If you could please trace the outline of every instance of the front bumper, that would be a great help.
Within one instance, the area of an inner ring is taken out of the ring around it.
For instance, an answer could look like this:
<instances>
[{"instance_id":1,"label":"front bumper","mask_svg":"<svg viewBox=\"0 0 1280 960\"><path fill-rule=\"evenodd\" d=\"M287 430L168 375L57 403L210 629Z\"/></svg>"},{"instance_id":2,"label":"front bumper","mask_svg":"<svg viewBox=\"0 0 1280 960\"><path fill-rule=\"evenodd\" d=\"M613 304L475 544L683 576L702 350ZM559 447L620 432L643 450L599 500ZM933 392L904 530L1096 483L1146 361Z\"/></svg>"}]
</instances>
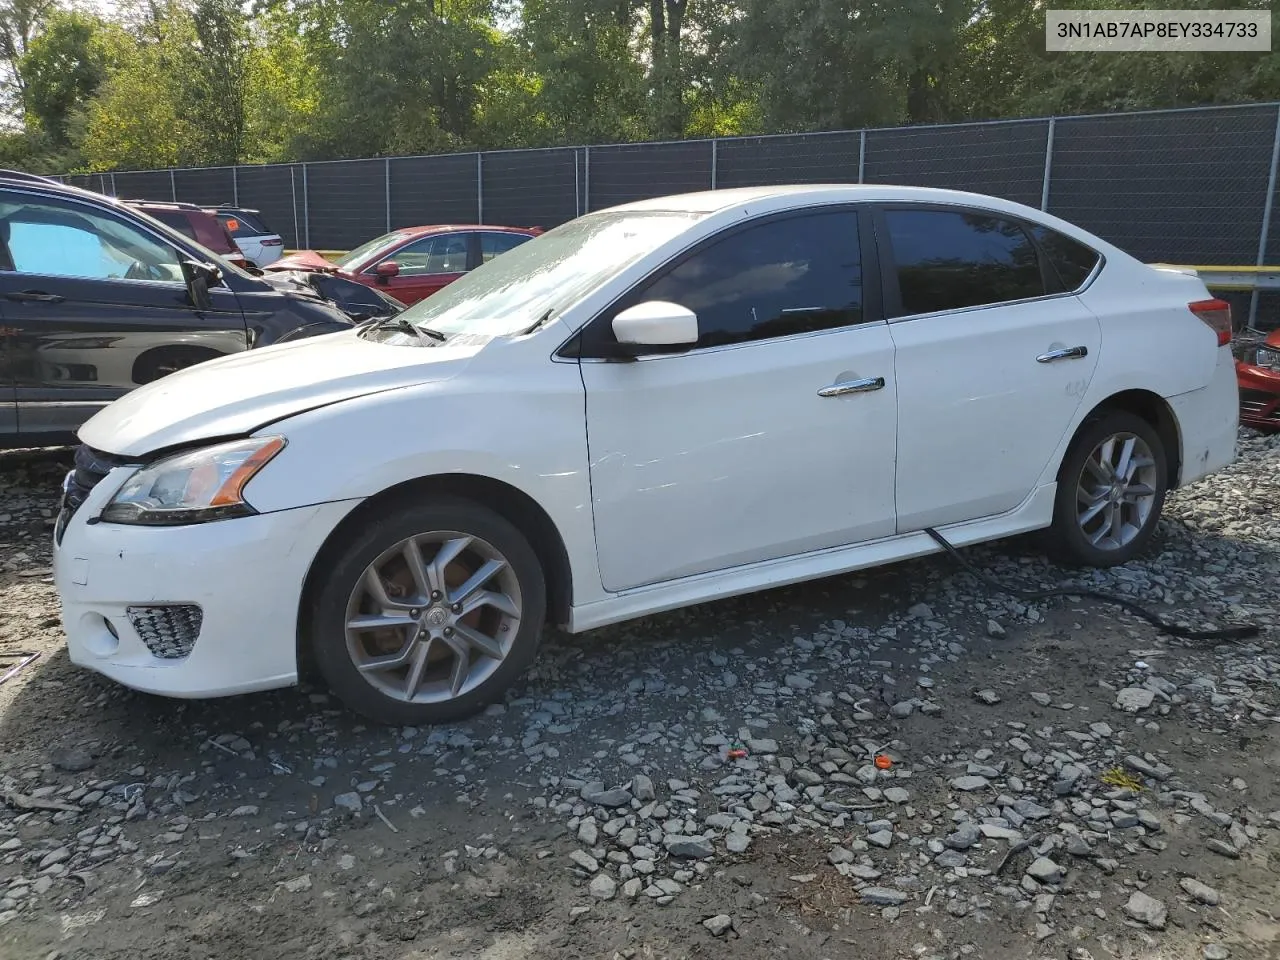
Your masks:
<instances>
[{"instance_id":1,"label":"front bumper","mask_svg":"<svg viewBox=\"0 0 1280 960\"><path fill-rule=\"evenodd\" d=\"M60 542L54 544L54 573L71 660L134 689L171 697L198 698L231 695L290 685L297 681L297 617L302 587L312 560L328 535L358 501L328 503L248 517L177 527L146 527L90 522L134 470L119 466L98 483L70 520L59 518ZM189 653L182 657L156 645L156 610L181 608L184 618L173 618L185 631L197 630ZM150 649L138 628L148 634ZM186 615L198 607L198 617Z\"/></svg>"},{"instance_id":2,"label":"front bumper","mask_svg":"<svg viewBox=\"0 0 1280 960\"><path fill-rule=\"evenodd\" d=\"M1240 413L1241 422L1260 429L1271 430L1280 430L1280 372L1248 363L1238 362L1236 368L1241 400Z\"/></svg>"}]
</instances>

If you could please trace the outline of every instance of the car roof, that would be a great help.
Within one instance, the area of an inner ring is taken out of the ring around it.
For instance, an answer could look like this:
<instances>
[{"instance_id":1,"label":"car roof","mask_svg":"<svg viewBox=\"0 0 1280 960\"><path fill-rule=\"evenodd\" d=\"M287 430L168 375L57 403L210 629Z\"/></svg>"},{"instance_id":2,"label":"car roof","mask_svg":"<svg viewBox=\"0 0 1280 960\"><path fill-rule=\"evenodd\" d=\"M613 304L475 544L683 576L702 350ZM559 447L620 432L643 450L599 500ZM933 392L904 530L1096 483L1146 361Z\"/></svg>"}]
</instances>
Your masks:
<instances>
[{"instance_id":1,"label":"car roof","mask_svg":"<svg viewBox=\"0 0 1280 960\"><path fill-rule=\"evenodd\" d=\"M387 233L392 234L401 234L411 236L418 236L439 233L465 231L479 231L506 232L524 234L534 233L539 229L535 227L518 227L488 224L438 224L395 228Z\"/></svg>"},{"instance_id":2,"label":"car roof","mask_svg":"<svg viewBox=\"0 0 1280 960\"><path fill-rule=\"evenodd\" d=\"M794 199L807 202L880 201L908 200L917 202L974 203L1005 205L1010 203L993 196L952 189L886 184L819 183L731 188L677 194L616 205L613 210L640 210L698 213L711 213L754 202Z\"/></svg>"}]
</instances>

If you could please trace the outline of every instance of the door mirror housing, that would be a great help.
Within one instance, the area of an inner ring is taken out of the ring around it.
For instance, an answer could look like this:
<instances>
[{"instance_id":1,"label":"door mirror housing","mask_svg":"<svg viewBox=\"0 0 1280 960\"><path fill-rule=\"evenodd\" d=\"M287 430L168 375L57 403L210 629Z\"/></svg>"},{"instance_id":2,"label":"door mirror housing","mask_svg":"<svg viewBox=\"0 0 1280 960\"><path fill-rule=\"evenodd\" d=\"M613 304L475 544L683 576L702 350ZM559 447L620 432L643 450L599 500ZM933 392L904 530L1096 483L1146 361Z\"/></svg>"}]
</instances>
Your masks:
<instances>
[{"instance_id":1,"label":"door mirror housing","mask_svg":"<svg viewBox=\"0 0 1280 960\"><path fill-rule=\"evenodd\" d=\"M394 261L385 261L380 263L376 266L374 271L379 282L385 283L390 279L399 275L400 269L398 262Z\"/></svg>"},{"instance_id":2,"label":"door mirror housing","mask_svg":"<svg viewBox=\"0 0 1280 960\"><path fill-rule=\"evenodd\" d=\"M620 353L625 356L638 356L653 353L678 352L696 344L699 334L697 317L694 312L676 303L655 300L646 301L623 310L613 318L612 327Z\"/></svg>"},{"instance_id":3,"label":"door mirror housing","mask_svg":"<svg viewBox=\"0 0 1280 960\"><path fill-rule=\"evenodd\" d=\"M184 278L193 304L199 311L210 311L213 306L209 291L211 287L220 283L222 279L221 271L216 265L191 259L186 259L181 262Z\"/></svg>"}]
</instances>

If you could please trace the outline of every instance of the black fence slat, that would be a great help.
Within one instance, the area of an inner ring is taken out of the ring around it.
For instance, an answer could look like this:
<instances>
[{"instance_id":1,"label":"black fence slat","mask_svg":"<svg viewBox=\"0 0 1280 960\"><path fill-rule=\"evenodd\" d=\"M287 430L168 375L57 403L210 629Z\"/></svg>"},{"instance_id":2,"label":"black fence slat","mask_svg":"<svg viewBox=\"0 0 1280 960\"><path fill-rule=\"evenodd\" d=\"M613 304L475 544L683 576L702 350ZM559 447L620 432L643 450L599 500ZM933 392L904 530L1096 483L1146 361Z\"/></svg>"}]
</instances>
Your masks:
<instances>
[{"instance_id":1,"label":"black fence slat","mask_svg":"<svg viewBox=\"0 0 1280 960\"><path fill-rule=\"evenodd\" d=\"M592 147L589 153L589 207L595 210L644 199L709 189L711 185L711 144L707 141L682 142Z\"/></svg>"},{"instance_id":2,"label":"black fence slat","mask_svg":"<svg viewBox=\"0 0 1280 960\"><path fill-rule=\"evenodd\" d=\"M1276 125L1275 106L1254 108L1060 119L1056 121L1049 199L1049 211L1094 233L1143 260L1212 265L1253 264L1256 259Z\"/></svg>"},{"instance_id":3,"label":"black fence slat","mask_svg":"<svg viewBox=\"0 0 1280 960\"><path fill-rule=\"evenodd\" d=\"M169 171L165 170L124 172L114 174L114 181L117 196L123 199L169 202L173 201L173 189ZM109 187L111 178L107 178Z\"/></svg>"},{"instance_id":4,"label":"black fence slat","mask_svg":"<svg viewBox=\"0 0 1280 960\"><path fill-rule=\"evenodd\" d=\"M575 217L579 214L582 176L582 159L580 150L565 149L506 151L484 154L482 164L482 213L485 224L508 226L535 226L549 229Z\"/></svg>"},{"instance_id":5,"label":"black fence slat","mask_svg":"<svg viewBox=\"0 0 1280 960\"><path fill-rule=\"evenodd\" d=\"M236 189L234 171L228 167L223 168L189 169L174 170L174 185L178 201L205 206L231 205L234 201Z\"/></svg>"},{"instance_id":6,"label":"black fence slat","mask_svg":"<svg viewBox=\"0 0 1280 960\"><path fill-rule=\"evenodd\" d=\"M1041 202L1048 121L936 127L917 127L867 131L864 181L868 183L891 184L963 190L996 196L1039 208Z\"/></svg>"},{"instance_id":7,"label":"black fence slat","mask_svg":"<svg viewBox=\"0 0 1280 960\"><path fill-rule=\"evenodd\" d=\"M473 224L479 219L477 184L477 155L465 154L390 159L391 228L444 224Z\"/></svg>"},{"instance_id":8,"label":"black fence slat","mask_svg":"<svg viewBox=\"0 0 1280 960\"><path fill-rule=\"evenodd\" d=\"M758 137L720 140L716 145L716 187L725 188L776 185L787 183L858 183L861 132L853 131L827 134Z\"/></svg>"},{"instance_id":9,"label":"black fence slat","mask_svg":"<svg viewBox=\"0 0 1280 960\"><path fill-rule=\"evenodd\" d=\"M385 233L387 225L387 163L381 159L307 164L307 208L309 212L311 244L314 248L348 250Z\"/></svg>"},{"instance_id":10,"label":"black fence slat","mask_svg":"<svg viewBox=\"0 0 1280 960\"><path fill-rule=\"evenodd\" d=\"M303 242L303 201L301 165L273 165L265 166L238 167L237 172L239 202L241 206L259 210L262 218L268 228L283 237L288 248L298 248Z\"/></svg>"}]
</instances>

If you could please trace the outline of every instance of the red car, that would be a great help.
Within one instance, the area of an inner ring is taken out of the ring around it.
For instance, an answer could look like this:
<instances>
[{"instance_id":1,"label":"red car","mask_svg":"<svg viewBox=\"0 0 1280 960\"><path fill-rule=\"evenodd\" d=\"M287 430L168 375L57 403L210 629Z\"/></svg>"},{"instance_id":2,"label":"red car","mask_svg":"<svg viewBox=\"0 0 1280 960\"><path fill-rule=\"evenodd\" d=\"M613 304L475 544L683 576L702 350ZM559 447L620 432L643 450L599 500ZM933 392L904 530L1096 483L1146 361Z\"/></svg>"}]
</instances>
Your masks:
<instances>
[{"instance_id":1,"label":"red car","mask_svg":"<svg viewBox=\"0 0 1280 960\"><path fill-rule=\"evenodd\" d=\"M407 305L418 302L477 266L541 233L540 227L528 228L470 225L405 227L369 241L331 262L313 250L297 251L265 267L266 271L303 270L334 273L379 289Z\"/></svg>"},{"instance_id":2,"label":"red car","mask_svg":"<svg viewBox=\"0 0 1280 960\"><path fill-rule=\"evenodd\" d=\"M1240 417L1242 423L1261 430L1280 431L1280 327L1268 336L1259 332L1247 330L1235 338L1236 365L1241 404Z\"/></svg>"},{"instance_id":3,"label":"red car","mask_svg":"<svg viewBox=\"0 0 1280 960\"><path fill-rule=\"evenodd\" d=\"M216 211L185 203L142 201L125 201L128 205L174 229L239 267L247 268L248 261L227 228L216 215Z\"/></svg>"}]
</instances>

